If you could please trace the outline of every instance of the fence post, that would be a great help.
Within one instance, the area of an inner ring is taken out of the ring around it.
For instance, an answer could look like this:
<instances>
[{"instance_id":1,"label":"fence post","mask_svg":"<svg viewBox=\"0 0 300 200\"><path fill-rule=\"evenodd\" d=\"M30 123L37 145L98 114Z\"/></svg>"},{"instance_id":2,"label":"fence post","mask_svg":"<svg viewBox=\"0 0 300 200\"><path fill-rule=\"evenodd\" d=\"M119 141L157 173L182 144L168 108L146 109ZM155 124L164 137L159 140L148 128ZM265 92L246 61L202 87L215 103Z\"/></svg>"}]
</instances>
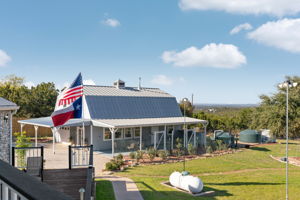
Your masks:
<instances>
[{"instance_id":1,"label":"fence post","mask_svg":"<svg viewBox=\"0 0 300 200\"><path fill-rule=\"evenodd\" d=\"M11 162L12 166L15 166L15 147L12 147L12 164Z\"/></svg>"},{"instance_id":2,"label":"fence post","mask_svg":"<svg viewBox=\"0 0 300 200\"><path fill-rule=\"evenodd\" d=\"M43 183L43 177L44 163L44 146L39 147L41 148L41 155L42 159L41 172L41 180Z\"/></svg>"},{"instance_id":3,"label":"fence post","mask_svg":"<svg viewBox=\"0 0 300 200\"><path fill-rule=\"evenodd\" d=\"M90 145L90 158L89 165L92 166L93 166L93 145Z\"/></svg>"},{"instance_id":4,"label":"fence post","mask_svg":"<svg viewBox=\"0 0 300 200\"><path fill-rule=\"evenodd\" d=\"M69 170L71 170L72 166L72 151L71 153L72 149L71 151L71 145L69 145Z\"/></svg>"}]
</instances>

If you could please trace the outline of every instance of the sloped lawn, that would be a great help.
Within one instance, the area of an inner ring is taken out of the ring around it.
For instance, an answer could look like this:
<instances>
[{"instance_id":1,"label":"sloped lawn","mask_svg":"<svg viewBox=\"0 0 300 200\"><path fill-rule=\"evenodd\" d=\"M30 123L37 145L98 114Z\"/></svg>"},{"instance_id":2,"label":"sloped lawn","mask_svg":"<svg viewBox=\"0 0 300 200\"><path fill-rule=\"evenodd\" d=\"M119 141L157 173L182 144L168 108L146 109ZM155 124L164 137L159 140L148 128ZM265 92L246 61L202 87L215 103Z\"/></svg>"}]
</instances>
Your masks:
<instances>
[{"instance_id":1,"label":"sloped lawn","mask_svg":"<svg viewBox=\"0 0 300 200\"><path fill-rule=\"evenodd\" d=\"M212 190L216 191L215 195L211 197L193 197L161 185L160 183L168 180L168 176L175 170L182 171L183 163L177 163L158 165L142 166L128 169L124 172L120 172L116 175L127 176L134 180L139 188L145 200L158 200L162 199L166 200L185 199L265 199L275 200L280 199L285 199L285 164L274 160L270 156L285 156L285 144L273 144L271 145L263 145L232 154L189 161L186 164L186 168L192 175L196 175L202 179L205 186L204 190ZM290 165L289 178L289 191L290 199L300 199L300 167ZM300 144L296 142L292 141L289 147L289 155L295 157L300 157Z\"/></svg>"}]
</instances>

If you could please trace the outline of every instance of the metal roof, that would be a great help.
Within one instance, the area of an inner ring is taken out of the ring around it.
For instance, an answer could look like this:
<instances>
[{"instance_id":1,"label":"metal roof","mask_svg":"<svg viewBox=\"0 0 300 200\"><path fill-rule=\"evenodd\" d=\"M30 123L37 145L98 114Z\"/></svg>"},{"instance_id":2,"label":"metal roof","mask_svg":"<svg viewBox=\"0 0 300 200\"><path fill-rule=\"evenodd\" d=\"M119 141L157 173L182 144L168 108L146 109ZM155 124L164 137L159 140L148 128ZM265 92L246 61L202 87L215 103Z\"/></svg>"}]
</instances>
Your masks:
<instances>
[{"instance_id":1,"label":"metal roof","mask_svg":"<svg viewBox=\"0 0 300 200\"><path fill-rule=\"evenodd\" d=\"M1 97L0 98L0 110L17 110L19 107L14 103Z\"/></svg>"},{"instance_id":2,"label":"metal roof","mask_svg":"<svg viewBox=\"0 0 300 200\"><path fill-rule=\"evenodd\" d=\"M205 124L209 123L205 120L201 120L193 118L187 117L184 119L184 117L169 117L165 118L156 118L122 119L108 119L84 120L84 124L87 126L92 124L92 125L100 127L114 128L123 127L130 127L151 126L174 125L180 125L184 124L184 120L187 125L188 124L196 124L200 123ZM53 126L52 120L51 117L45 117L41 118L37 118L25 120L19 120L18 123L45 127L52 128ZM82 126L83 121L81 120L83 119L70 119L67 123L63 125L63 127L72 126Z\"/></svg>"},{"instance_id":3,"label":"metal roof","mask_svg":"<svg viewBox=\"0 0 300 200\"><path fill-rule=\"evenodd\" d=\"M137 87L129 87L119 88L112 86L102 86L88 85L84 85L83 90L84 95L89 96L127 96L146 97L173 97L173 96L157 88L142 88L139 91Z\"/></svg>"},{"instance_id":4,"label":"metal roof","mask_svg":"<svg viewBox=\"0 0 300 200\"><path fill-rule=\"evenodd\" d=\"M181 111L175 98L173 97L142 97L130 96L132 97L124 96L85 96L91 119L124 119L147 118L152 118L175 117L181 117L182 115Z\"/></svg>"},{"instance_id":5,"label":"metal roof","mask_svg":"<svg viewBox=\"0 0 300 200\"><path fill-rule=\"evenodd\" d=\"M36 118L24 120L19 120L18 123L32 125L38 126L51 128L55 126L53 126L52 118L50 117L44 117L40 118ZM82 126L83 122L83 120L79 118L77 119L71 119L64 124L63 127L74 126ZM91 125L91 120L84 120L84 124L87 125Z\"/></svg>"},{"instance_id":6,"label":"metal roof","mask_svg":"<svg viewBox=\"0 0 300 200\"><path fill-rule=\"evenodd\" d=\"M114 128L135 127L144 126L142 127L148 126L152 126L173 125L181 125L185 123L188 124L196 124L201 123L205 125L208 123L206 120L201 120L193 118L187 117L170 117L166 118L157 118L129 119L114 119L106 120L100 119L96 120L92 120L93 125L96 126Z\"/></svg>"}]
</instances>

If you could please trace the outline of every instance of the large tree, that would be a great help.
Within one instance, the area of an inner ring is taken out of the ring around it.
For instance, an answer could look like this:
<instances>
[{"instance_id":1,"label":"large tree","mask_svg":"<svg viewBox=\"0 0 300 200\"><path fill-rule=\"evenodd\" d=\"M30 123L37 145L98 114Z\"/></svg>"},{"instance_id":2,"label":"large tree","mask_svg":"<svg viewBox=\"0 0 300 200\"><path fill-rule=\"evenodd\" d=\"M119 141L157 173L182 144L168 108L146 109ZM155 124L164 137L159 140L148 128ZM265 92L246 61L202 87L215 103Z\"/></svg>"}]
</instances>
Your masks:
<instances>
[{"instance_id":1,"label":"large tree","mask_svg":"<svg viewBox=\"0 0 300 200\"><path fill-rule=\"evenodd\" d=\"M261 95L261 103L259 107L257 107L252 117L252 127L257 128L265 128L270 129L273 134L277 136L285 136L286 118L286 88L278 88L278 91L274 94L269 96L265 95ZM300 89L299 85L296 87L289 89L289 133L291 137L300 137ZM300 77L296 76L291 77L286 77L287 79L300 84Z\"/></svg>"},{"instance_id":2,"label":"large tree","mask_svg":"<svg viewBox=\"0 0 300 200\"><path fill-rule=\"evenodd\" d=\"M54 83L41 83L35 87L28 88L24 84L24 78L13 75L9 75L0 81L0 96L13 102L17 104L20 108L15 116L28 118L33 117L38 117L49 116L53 111L55 104L56 98L59 92L55 88Z\"/></svg>"}]
</instances>

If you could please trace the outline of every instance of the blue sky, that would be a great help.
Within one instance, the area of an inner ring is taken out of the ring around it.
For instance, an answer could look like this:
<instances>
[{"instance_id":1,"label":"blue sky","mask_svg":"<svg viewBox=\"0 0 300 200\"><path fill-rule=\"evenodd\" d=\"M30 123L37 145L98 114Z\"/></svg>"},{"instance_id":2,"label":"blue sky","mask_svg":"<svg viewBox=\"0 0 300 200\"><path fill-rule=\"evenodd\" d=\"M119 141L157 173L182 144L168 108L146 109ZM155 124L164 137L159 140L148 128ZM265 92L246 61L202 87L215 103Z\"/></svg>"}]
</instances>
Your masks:
<instances>
[{"instance_id":1,"label":"blue sky","mask_svg":"<svg viewBox=\"0 0 300 200\"><path fill-rule=\"evenodd\" d=\"M78 72L82 72L84 79L99 85L111 85L113 81L119 78L125 81L127 86L138 86L138 77L142 77L142 86L149 87L158 87L170 93L178 98L190 97L193 92L195 103L258 103L260 94L270 94L275 91L276 84L284 80L285 75L300 75L299 57L300 49L300 13L300 5L293 0L253 0L254 4L242 6L229 6L230 1L212 0L186 0L150 1L142 0L104 1L100 0L90 1L57 1L16 1L12 0L0 2L0 77L12 74L25 77L28 85L44 82L54 82L60 87L74 79ZM237 30L235 34L230 34L231 29L246 22ZM291 1L290 5L285 1Z\"/></svg>"}]
</instances>

